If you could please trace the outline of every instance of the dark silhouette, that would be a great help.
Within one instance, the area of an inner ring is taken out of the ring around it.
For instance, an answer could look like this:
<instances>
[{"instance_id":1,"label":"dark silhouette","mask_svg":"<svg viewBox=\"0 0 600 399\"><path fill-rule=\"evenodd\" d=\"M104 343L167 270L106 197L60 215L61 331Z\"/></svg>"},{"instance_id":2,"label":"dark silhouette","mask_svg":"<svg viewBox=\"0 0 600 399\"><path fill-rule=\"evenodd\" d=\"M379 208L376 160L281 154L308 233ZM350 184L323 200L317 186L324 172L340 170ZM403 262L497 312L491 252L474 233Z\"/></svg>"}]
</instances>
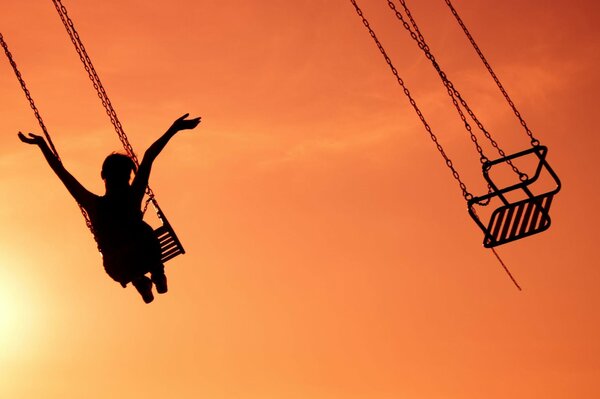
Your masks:
<instances>
[{"instance_id":1,"label":"dark silhouette","mask_svg":"<svg viewBox=\"0 0 600 399\"><path fill-rule=\"evenodd\" d=\"M154 284L158 293L166 293L168 288L163 264L161 260L161 248L152 228L143 221L141 207L153 162L168 142L178 131L195 128L200 122L200 118L186 119L190 114L186 114L173 122L171 127L147 149L137 172L135 162L126 155L113 153L107 157L102 166L101 177L105 181L106 193L102 196L95 195L83 187L65 168L61 162L53 153L45 139L41 136L30 133L27 138L21 131L18 135L22 142L38 146L53 170L61 180L73 197L88 214L98 246L102 254L104 267L108 275L124 287L131 282L141 295L145 303L153 302L152 284ZM132 170L136 172L133 180L130 184ZM152 278L146 277L149 272Z\"/></svg>"}]
</instances>

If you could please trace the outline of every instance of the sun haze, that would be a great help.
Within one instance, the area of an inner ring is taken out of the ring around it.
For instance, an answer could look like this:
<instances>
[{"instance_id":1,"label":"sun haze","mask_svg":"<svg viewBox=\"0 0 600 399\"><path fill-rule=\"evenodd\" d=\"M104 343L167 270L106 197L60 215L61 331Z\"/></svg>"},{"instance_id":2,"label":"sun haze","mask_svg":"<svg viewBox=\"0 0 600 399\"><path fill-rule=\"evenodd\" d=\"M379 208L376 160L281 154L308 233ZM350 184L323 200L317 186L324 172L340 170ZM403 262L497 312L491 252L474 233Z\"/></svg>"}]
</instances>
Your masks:
<instances>
[{"instance_id":1,"label":"sun haze","mask_svg":"<svg viewBox=\"0 0 600 399\"><path fill-rule=\"evenodd\" d=\"M552 205L550 230L497 248L524 291L517 291L491 252L482 246L483 235L468 214L461 191L349 1L147 1L64 1L134 148L140 154L182 114L202 115L202 125L174 137L154 164L150 184L187 252L166 264L170 291L146 306L132 288L123 289L104 274L101 258L74 201L36 149L19 142L17 131L41 133L6 58L0 62L0 398L131 398L416 399L600 398L599 340L600 275L597 237L599 193L596 154L600 144L593 120L598 102L598 2L455 0L454 4L536 137L549 148L548 160L564 184ZM122 149L51 1L35 2L3 1L0 26L66 166L90 192L104 194L100 168L105 156ZM437 74L383 0L358 2L470 192L486 193L479 157ZM507 154L529 148L529 139L442 0L407 1L436 59Z\"/></svg>"}]
</instances>

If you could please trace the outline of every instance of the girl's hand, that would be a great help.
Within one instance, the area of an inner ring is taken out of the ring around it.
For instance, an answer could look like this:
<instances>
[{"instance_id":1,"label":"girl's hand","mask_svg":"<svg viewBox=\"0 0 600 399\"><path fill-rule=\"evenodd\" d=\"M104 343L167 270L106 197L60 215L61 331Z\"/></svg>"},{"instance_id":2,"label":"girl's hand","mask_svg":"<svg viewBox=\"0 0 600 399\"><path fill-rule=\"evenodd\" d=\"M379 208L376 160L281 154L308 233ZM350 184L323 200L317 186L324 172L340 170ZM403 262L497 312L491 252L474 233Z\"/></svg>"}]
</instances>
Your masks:
<instances>
[{"instance_id":1,"label":"girl's hand","mask_svg":"<svg viewBox=\"0 0 600 399\"><path fill-rule=\"evenodd\" d=\"M186 119L189 115L189 113L186 113L186 114L174 121L171 127L171 130L176 131L184 130L193 129L200 123L201 119L201 117L199 117L191 119Z\"/></svg>"},{"instance_id":2,"label":"girl's hand","mask_svg":"<svg viewBox=\"0 0 600 399\"><path fill-rule=\"evenodd\" d=\"M22 132L19 132L18 135L19 139L23 142L28 144L32 144L36 145L41 146L46 144L45 139L41 136L33 134L34 133L28 133L29 137L25 136Z\"/></svg>"}]
</instances>

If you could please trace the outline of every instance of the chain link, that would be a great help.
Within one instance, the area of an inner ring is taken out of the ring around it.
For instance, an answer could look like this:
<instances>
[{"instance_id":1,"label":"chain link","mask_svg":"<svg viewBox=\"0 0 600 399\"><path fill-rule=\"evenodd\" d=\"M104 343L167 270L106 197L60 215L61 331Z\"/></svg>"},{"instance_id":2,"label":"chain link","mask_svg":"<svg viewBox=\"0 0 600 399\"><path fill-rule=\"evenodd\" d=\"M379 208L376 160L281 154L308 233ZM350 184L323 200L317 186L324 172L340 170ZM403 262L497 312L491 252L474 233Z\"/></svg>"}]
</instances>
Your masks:
<instances>
[{"instance_id":1,"label":"chain link","mask_svg":"<svg viewBox=\"0 0 600 399\"><path fill-rule=\"evenodd\" d=\"M444 159L447 166L451 171L453 176L458 183L464 197L467 201L473 198L472 194L469 193L466 186L462 180L458 172L455 168L451 159L446 154L437 137L432 130L412 96L384 48L355 0L350 0L363 24L368 31L385 60L410 103L439 152Z\"/></svg>"},{"instance_id":2,"label":"chain link","mask_svg":"<svg viewBox=\"0 0 600 399\"><path fill-rule=\"evenodd\" d=\"M26 97L31 107L48 143L51 150L58 161L61 162L60 157L49 134L44 122L34 101L18 68L16 63L13 58L12 54L9 50L8 46L4 39L2 34L0 32L0 44L3 49ZM88 214L84 208L78 203L78 206L84 218L87 227L95 237L94 230Z\"/></svg>"},{"instance_id":3,"label":"chain link","mask_svg":"<svg viewBox=\"0 0 600 399\"><path fill-rule=\"evenodd\" d=\"M532 146L539 146L540 142L533 135L532 131L531 131L512 100L503 86L482 52L468 29L453 6L451 0L445 0L446 3L460 26L467 37L496 84L516 116L525 130L531 141Z\"/></svg>"},{"instance_id":4,"label":"chain link","mask_svg":"<svg viewBox=\"0 0 600 399\"><path fill-rule=\"evenodd\" d=\"M54 5L69 36L96 92L124 148L127 153L134 161L135 165L139 167L139 161L131 145L120 121L104 88L81 39L75 27L73 22L69 16L66 8L60 0L52 0ZM152 189L148 186L146 189L146 193L155 206L158 206ZM147 208L147 202L144 210Z\"/></svg>"}]
</instances>

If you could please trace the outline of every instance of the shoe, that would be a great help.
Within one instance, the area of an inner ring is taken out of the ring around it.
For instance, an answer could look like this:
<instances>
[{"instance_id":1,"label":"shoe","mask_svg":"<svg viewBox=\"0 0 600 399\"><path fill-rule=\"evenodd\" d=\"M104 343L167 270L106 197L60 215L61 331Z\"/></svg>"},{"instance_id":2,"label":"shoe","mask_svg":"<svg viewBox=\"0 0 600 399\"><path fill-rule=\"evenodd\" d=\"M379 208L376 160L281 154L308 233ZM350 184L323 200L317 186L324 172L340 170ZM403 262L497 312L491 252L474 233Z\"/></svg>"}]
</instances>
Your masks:
<instances>
[{"instance_id":1,"label":"shoe","mask_svg":"<svg viewBox=\"0 0 600 399\"><path fill-rule=\"evenodd\" d=\"M166 274L162 273L160 274L153 274L152 277L152 281L154 284L158 293L160 294L164 294L168 291Z\"/></svg>"},{"instance_id":2,"label":"shoe","mask_svg":"<svg viewBox=\"0 0 600 399\"><path fill-rule=\"evenodd\" d=\"M154 299L152 291L152 281L148 277L144 276L133 281L132 283L142 297L145 303L147 304L151 303Z\"/></svg>"}]
</instances>

